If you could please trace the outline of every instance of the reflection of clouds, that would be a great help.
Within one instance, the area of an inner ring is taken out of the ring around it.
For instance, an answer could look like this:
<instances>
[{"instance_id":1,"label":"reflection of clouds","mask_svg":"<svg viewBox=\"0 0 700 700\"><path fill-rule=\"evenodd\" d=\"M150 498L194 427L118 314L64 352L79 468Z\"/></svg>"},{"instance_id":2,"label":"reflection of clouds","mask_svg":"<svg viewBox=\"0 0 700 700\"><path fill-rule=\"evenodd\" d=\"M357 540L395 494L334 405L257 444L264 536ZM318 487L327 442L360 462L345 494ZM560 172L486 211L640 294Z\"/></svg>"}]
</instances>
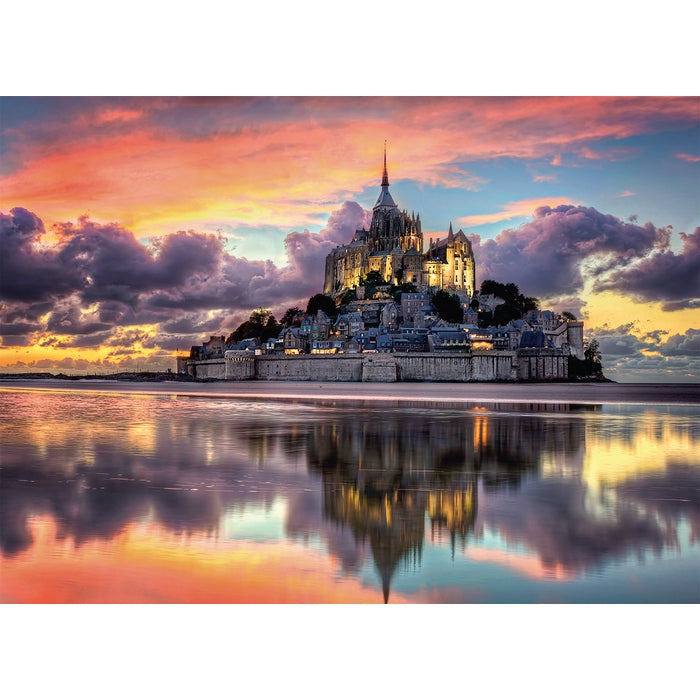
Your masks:
<instances>
[{"instance_id":1,"label":"reflection of clouds","mask_svg":"<svg viewBox=\"0 0 700 700\"><path fill-rule=\"evenodd\" d=\"M596 568L611 560L623 560L633 553L641 557L649 550L658 556L666 548L677 547L677 521L670 527L665 527L634 504L620 498L612 498L608 503L602 502L600 514L592 513L587 500L587 491L585 486L572 481L541 480L528 482L517 493L503 494L492 494L480 502L479 526L497 531L509 547L524 546L538 556L545 570L556 571L563 567L568 573L581 572Z\"/></svg>"},{"instance_id":2,"label":"reflection of clouds","mask_svg":"<svg viewBox=\"0 0 700 700\"><path fill-rule=\"evenodd\" d=\"M299 441L304 428L297 425L290 432L269 430L265 415L239 404L235 412L227 402L202 407L194 403L148 396L45 394L25 392L0 395L6 419L2 426L2 479L0 483L0 550L12 555L32 545L27 519L38 513L48 513L56 517L58 537L73 537L78 545L93 538L111 539L130 522L152 515L173 532L216 533L226 508L234 504L269 503L283 493L311 487Z\"/></svg>"},{"instance_id":3,"label":"reflection of clouds","mask_svg":"<svg viewBox=\"0 0 700 700\"><path fill-rule=\"evenodd\" d=\"M554 449L543 452L542 479L528 481L512 493L486 491L480 503L477 531L484 527L496 530L510 546L524 546L539 558L546 571L552 572L562 567L572 573L594 569L611 560L621 560L634 553L642 558L647 551L657 555L680 547L679 524L683 518L690 524L690 542L700 541L700 477L696 455L700 452L700 443L694 409L685 414L677 409L667 412L646 409L634 412L627 414L595 414L587 420L580 459L561 459L562 452Z\"/></svg>"},{"instance_id":4,"label":"reflection of clouds","mask_svg":"<svg viewBox=\"0 0 700 700\"><path fill-rule=\"evenodd\" d=\"M133 523L152 520L170 533L213 538L221 533L227 513L280 503L278 532L299 543L318 543L348 573L374 561L387 591L396 568L421 556L425 540L454 547L456 541L480 543L484 532L496 531L510 547L525 548L527 559L507 559L521 573L538 571L535 560L546 575L569 575L603 566L608 561L679 547L679 519L688 520L694 542L700 539L697 465L690 463L699 448L696 420L648 410L624 416L562 411L540 413L511 408L507 411L439 407L332 404L100 394L71 395L21 392L0 395L3 413L0 494L0 550L9 556L32 546L31 518L47 515L56 520L58 538L73 538L80 546L93 539L110 540Z\"/></svg>"},{"instance_id":5,"label":"reflection of clouds","mask_svg":"<svg viewBox=\"0 0 700 700\"><path fill-rule=\"evenodd\" d=\"M668 464L665 474L643 474L628 480L617 487L616 494L620 500L638 507L648 518L655 518L666 531L675 534L680 521L686 520L690 528L690 543L700 542L700 473L696 467L685 464Z\"/></svg>"},{"instance_id":6,"label":"reflection of clouds","mask_svg":"<svg viewBox=\"0 0 700 700\"><path fill-rule=\"evenodd\" d=\"M589 422L586 434L586 451L582 478L592 488L598 488L623 482L642 473L663 472L670 463L683 463L698 466L696 455L700 454L700 437L695 421L681 420L675 414L647 410L631 417L623 415L600 417Z\"/></svg>"}]
</instances>

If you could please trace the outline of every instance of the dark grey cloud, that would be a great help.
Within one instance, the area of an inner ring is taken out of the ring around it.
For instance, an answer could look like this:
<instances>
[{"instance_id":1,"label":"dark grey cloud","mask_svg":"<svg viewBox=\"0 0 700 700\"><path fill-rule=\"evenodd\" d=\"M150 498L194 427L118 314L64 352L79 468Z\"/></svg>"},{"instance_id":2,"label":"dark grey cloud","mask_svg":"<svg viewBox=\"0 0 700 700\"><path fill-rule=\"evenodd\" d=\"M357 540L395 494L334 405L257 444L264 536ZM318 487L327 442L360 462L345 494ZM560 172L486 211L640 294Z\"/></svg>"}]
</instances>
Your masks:
<instances>
[{"instance_id":1,"label":"dark grey cloud","mask_svg":"<svg viewBox=\"0 0 700 700\"><path fill-rule=\"evenodd\" d=\"M116 225L101 226L81 217L78 227L67 223L60 227L61 234L67 241L58 254L66 264L76 265L82 272L83 285L80 294L84 303L107 300L118 301L134 306L138 305L140 293L177 288L195 279L204 278L215 271L222 253L222 240L215 235L180 231L155 241L151 251L137 240L133 234Z\"/></svg>"},{"instance_id":2,"label":"dark grey cloud","mask_svg":"<svg viewBox=\"0 0 700 700\"><path fill-rule=\"evenodd\" d=\"M639 301L650 302L663 301L662 310L669 311L700 306L700 226L691 234L680 233L683 244L681 252L677 254L668 249L657 251L647 258L622 269L614 270L598 284L600 290L613 290Z\"/></svg>"},{"instance_id":3,"label":"dark grey cloud","mask_svg":"<svg viewBox=\"0 0 700 700\"><path fill-rule=\"evenodd\" d=\"M605 358L617 359L623 357L641 356L641 350L655 351L665 358L676 357L693 357L700 356L700 329L691 328L680 334L669 335L668 331L660 330L649 331L640 338L633 322L614 328L606 326L590 329L590 335L598 340L605 364Z\"/></svg>"},{"instance_id":4,"label":"dark grey cloud","mask_svg":"<svg viewBox=\"0 0 700 700\"><path fill-rule=\"evenodd\" d=\"M199 333L204 334L208 332L213 328L220 328L224 322L224 316L220 315L214 318L203 318L196 314L184 314L161 324L161 329L164 333L173 334L186 334Z\"/></svg>"},{"instance_id":5,"label":"dark grey cloud","mask_svg":"<svg viewBox=\"0 0 700 700\"><path fill-rule=\"evenodd\" d=\"M15 336L16 335L24 335L41 329L41 325L34 323L19 322L15 323L0 323L0 336L9 335Z\"/></svg>"},{"instance_id":6,"label":"dark grey cloud","mask_svg":"<svg viewBox=\"0 0 700 700\"><path fill-rule=\"evenodd\" d=\"M31 336L25 335L18 335L7 333L3 334L0 334L0 345L8 346L25 347L31 344L30 340Z\"/></svg>"},{"instance_id":7,"label":"dark grey cloud","mask_svg":"<svg viewBox=\"0 0 700 700\"><path fill-rule=\"evenodd\" d=\"M108 323L101 322L91 314L86 318L77 304L62 300L58 302L48 319L45 328L48 332L72 335L88 335L104 331L109 331L112 326Z\"/></svg>"},{"instance_id":8,"label":"dark grey cloud","mask_svg":"<svg viewBox=\"0 0 700 700\"><path fill-rule=\"evenodd\" d=\"M683 334L675 334L669 337L664 344L659 345L659 349L665 356L700 356L700 329L696 329L690 328Z\"/></svg>"},{"instance_id":9,"label":"dark grey cloud","mask_svg":"<svg viewBox=\"0 0 700 700\"><path fill-rule=\"evenodd\" d=\"M476 262L478 283L486 279L515 282L525 294L542 298L572 295L582 292L584 281L582 263L586 263L592 273L599 274L625 266L658 248L665 249L668 245L670 233L666 228L658 228L650 223L640 226L600 212L593 208L570 205L561 205L555 208L545 206L537 209L532 220L515 229L506 229L494 239L482 240L480 236L471 234Z\"/></svg>"},{"instance_id":10,"label":"dark grey cloud","mask_svg":"<svg viewBox=\"0 0 700 700\"><path fill-rule=\"evenodd\" d=\"M648 348L649 344L643 342L633 334L625 334L623 335L616 335L604 336L599 338L600 351L604 361L611 357L630 357L636 355L642 350Z\"/></svg>"},{"instance_id":11,"label":"dark grey cloud","mask_svg":"<svg viewBox=\"0 0 700 700\"><path fill-rule=\"evenodd\" d=\"M37 303L29 303L13 302L11 306L0 301L0 319L5 323L9 324L22 321L31 323L38 321L41 317L52 310L53 305L50 301Z\"/></svg>"},{"instance_id":12,"label":"dark grey cloud","mask_svg":"<svg viewBox=\"0 0 700 700\"><path fill-rule=\"evenodd\" d=\"M34 247L45 231L43 223L36 215L22 208L13 208L9 215L0 213L0 293L0 300L27 303L45 301L71 293L80 287L81 281L79 272L74 265L68 264L61 260L55 250L44 250Z\"/></svg>"},{"instance_id":13,"label":"dark grey cloud","mask_svg":"<svg viewBox=\"0 0 700 700\"><path fill-rule=\"evenodd\" d=\"M96 302L119 302L132 306L137 306L141 294L178 287L212 273L218 264L222 251L222 240L215 235L181 231L155 241L151 249L138 242L133 234L115 224L99 225L82 216L77 224L65 223L55 227L60 242L54 247L43 249L35 245L45 233L43 223L36 215L21 208L14 208L9 215L0 214L0 246L4 252L0 259L0 299L9 302L40 302L53 301L77 293L84 305Z\"/></svg>"}]
</instances>

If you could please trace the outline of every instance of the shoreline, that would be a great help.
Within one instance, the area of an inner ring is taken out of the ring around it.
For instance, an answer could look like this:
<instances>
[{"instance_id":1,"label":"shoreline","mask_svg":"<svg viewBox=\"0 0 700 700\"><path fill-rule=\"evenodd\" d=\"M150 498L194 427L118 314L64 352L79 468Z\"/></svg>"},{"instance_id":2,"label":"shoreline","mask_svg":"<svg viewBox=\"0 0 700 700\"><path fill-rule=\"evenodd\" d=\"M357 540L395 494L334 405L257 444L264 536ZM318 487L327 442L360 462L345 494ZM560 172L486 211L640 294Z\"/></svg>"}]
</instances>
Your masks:
<instances>
[{"instance_id":1,"label":"shoreline","mask_svg":"<svg viewBox=\"0 0 700 700\"><path fill-rule=\"evenodd\" d=\"M312 400L443 403L503 402L525 404L612 404L679 405L693 406L700 405L700 384L623 384L611 382L504 383L427 383L313 382L276 382L270 381L220 382L137 381L90 379L4 379L0 380L0 392L31 391L73 393L106 393L170 395L217 398L288 400Z\"/></svg>"}]
</instances>

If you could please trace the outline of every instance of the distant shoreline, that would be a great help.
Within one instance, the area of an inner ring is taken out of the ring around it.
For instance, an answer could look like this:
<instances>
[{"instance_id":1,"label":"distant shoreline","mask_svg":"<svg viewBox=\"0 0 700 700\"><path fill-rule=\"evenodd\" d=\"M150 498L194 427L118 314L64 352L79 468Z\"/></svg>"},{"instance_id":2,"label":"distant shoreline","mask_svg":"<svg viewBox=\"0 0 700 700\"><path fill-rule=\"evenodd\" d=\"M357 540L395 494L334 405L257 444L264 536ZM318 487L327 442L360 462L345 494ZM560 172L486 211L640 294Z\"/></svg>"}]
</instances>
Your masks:
<instances>
[{"instance_id":1,"label":"distant shoreline","mask_svg":"<svg viewBox=\"0 0 700 700\"><path fill-rule=\"evenodd\" d=\"M104 392L130 394L161 394L200 397L245 399L363 401L382 402L450 403L501 402L524 404L614 404L673 405L700 405L700 384L626 384L611 382L501 383L392 383L348 382L224 381L210 382L178 381L177 375L170 375L169 380L116 380L95 377L76 379L12 376L0 377L0 392L12 391Z\"/></svg>"}]
</instances>

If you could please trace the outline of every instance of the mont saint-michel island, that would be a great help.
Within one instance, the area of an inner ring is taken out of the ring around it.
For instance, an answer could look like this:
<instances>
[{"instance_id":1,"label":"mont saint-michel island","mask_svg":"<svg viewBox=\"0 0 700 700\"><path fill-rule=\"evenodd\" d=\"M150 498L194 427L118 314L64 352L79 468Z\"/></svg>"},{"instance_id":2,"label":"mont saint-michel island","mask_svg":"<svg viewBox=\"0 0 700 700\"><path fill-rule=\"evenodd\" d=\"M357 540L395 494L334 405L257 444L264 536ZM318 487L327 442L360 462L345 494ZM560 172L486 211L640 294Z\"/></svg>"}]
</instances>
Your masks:
<instances>
[{"instance_id":1,"label":"mont saint-michel island","mask_svg":"<svg viewBox=\"0 0 700 700\"><path fill-rule=\"evenodd\" d=\"M351 241L332 250L326 257L323 291L311 297L305 309L291 307L278 322L268 309L259 308L229 336L212 336L200 345L192 346L188 356L177 356L177 373L201 380L247 380L381 382L560 381L603 378L601 358L596 341L584 342L584 324L571 313L540 309L538 299L526 296L513 282L485 280L477 290L475 258L469 236L449 222L445 235L424 237L420 214L400 207L391 195L385 144L380 188L368 228L357 229Z\"/></svg>"}]
</instances>

